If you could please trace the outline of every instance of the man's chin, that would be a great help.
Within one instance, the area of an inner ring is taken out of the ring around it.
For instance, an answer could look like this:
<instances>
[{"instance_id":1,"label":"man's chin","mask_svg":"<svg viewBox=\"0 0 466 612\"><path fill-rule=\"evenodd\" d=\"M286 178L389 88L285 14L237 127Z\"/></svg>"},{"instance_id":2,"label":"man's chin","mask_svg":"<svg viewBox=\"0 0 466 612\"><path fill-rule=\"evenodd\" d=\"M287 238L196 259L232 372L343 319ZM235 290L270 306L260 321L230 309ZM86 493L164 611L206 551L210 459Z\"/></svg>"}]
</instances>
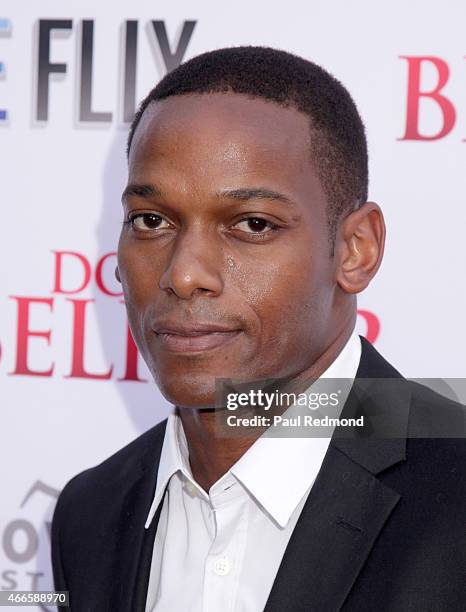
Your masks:
<instances>
[{"instance_id":1,"label":"man's chin","mask_svg":"<svg viewBox=\"0 0 466 612\"><path fill-rule=\"evenodd\" d=\"M202 377L180 376L175 379L171 380L156 378L156 382L160 391L166 400L172 404L180 408L201 409L206 410L215 408L215 377Z\"/></svg>"}]
</instances>

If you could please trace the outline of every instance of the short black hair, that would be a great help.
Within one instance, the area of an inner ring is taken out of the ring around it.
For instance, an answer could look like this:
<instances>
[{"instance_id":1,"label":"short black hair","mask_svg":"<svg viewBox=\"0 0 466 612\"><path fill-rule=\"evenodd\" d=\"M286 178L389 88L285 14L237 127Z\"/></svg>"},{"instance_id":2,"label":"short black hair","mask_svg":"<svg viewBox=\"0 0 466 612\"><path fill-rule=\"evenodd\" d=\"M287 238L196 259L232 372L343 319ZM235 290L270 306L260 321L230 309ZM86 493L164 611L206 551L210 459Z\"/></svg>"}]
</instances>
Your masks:
<instances>
[{"instance_id":1,"label":"short black hair","mask_svg":"<svg viewBox=\"0 0 466 612\"><path fill-rule=\"evenodd\" d=\"M339 220L342 214L358 207L367 200L368 182L368 156L365 129L355 103L346 88L332 75L315 63L285 51L263 46L240 46L218 49L203 53L182 64L166 75L149 93L141 103L130 126L127 144L128 156L135 131L145 110L150 103L176 95L231 92L269 100L286 107L291 106L308 115L310 123L311 155L328 200L328 214L331 240L333 245Z\"/></svg>"}]
</instances>

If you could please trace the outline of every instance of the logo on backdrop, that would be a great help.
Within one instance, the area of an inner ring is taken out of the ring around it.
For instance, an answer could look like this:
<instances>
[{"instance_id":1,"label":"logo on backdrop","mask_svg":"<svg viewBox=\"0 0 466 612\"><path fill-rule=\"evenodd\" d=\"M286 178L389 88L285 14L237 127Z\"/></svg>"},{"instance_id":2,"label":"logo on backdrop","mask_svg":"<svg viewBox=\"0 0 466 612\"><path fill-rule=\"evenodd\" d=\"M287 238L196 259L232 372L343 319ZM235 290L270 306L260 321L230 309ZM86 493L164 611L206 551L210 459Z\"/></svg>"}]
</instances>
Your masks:
<instances>
[{"instance_id":1,"label":"logo on backdrop","mask_svg":"<svg viewBox=\"0 0 466 612\"><path fill-rule=\"evenodd\" d=\"M115 373L113 363L103 372L92 372L85 364L85 348L95 340L87 332L86 323L91 305L95 305L96 299L81 297L91 283L95 284L96 293L109 300L116 300L123 305L122 292L114 289L111 284L111 278L115 285L114 272L116 261L116 252L109 252L100 257L94 267L84 254L73 251L52 251L54 259L52 296L30 296L12 295L8 297L16 302L17 310L16 333L16 354L14 370L7 374L14 375L51 377L56 374L55 362L51 362L50 353L52 346L52 329L37 329L32 322L33 318L45 312L53 313L57 306L70 308L72 330L71 337L71 362L70 371L64 378L79 378L83 379L129 381L148 382L138 376L138 351L126 321L125 347L121 347L125 352L124 368L120 376ZM39 357L40 362L50 364L48 368L40 370L30 366L30 356L33 349L35 358ZM32 349L31 339L36 340ZM108 303L103 308L110 307Z\"/></svg>"},{"instance_id":2,"label":"logo on backdrop","mask_svg":"<svg viewBox=\"0 0 466 612\"><path fill-rule=\"evenodd\" d=\"M0 18L0 40L5 37L9 37L11 33L11 24L10 19ZM8 113L6 109L5 110L1 104L0 106L0 122L5 122L8 117ZM0 79L2 80L6 78L6 67L5 63L0 60Z\"/></svg>"},{"instance_id":3,"label":"logo on backdrop","mask_svg":"<svg viewBox=\"0 0 466 612\"><path fill-rule=\"evenodd\" d=\"M39 480L30 486L19 506L18 514L7 523L2 530L2 546L5 557L10 565L1 571L0 578L0 590L41 590L52 588L52 576L49 575L51 522L46 520L41 525L37 519L37 508L43 508L45 512L50 503L56 501L59 491ZM31 510L35 508L35 521L30 518ZM45 611L49 610L45 606L40 606Z\"/></svg>"},{"instance_id":4,"label":"logo on backdrop","mask_svg":"<svg viewBox=\"0 0 466 612\"><path fill-rule=\"evenodd\" d=\"M48 122L49 115L50 82L54 75L66 75L69 71L69 67L65 62L51 62L51 43L54 36L69 37L75 36L79 40L76 61L78 68L76 97L77 101L77 122L81 124L109 123L113 121L114 112L107 109L95 109L93 104L94 46L94 20L83 20L74 22L70 19L38 19L34 35L37 52L33 64L35 88L33 103L34 107L33 116L36 122ZM117 105L121 110L119 120L124 124L130 122L135 112L136 81L137 73L139 34L139 20L125 20L123 24L123 35L120 45L119 53L122 58L120 80L121 84ZM185 20L182 24L180 36L176 45L171 45L168 39L167 29L164 21L151 20L145 29L156 56L160 58L166 72L173 70L183 61L197 21ZM13 28L12 22L6 18L0 18L0 36L12 36ZM11 113L0 104L0 122L6 122ZM0 77L5 76L6 64L0 61ZM77 46L71 40L69 45Z\"/></svg>"},{"instance_id":5,"label":"logo on backdrop","mask_svg":"<svg viewBox=\"0 0 466 612\"><path fill-rule=\"evenodd\" d=\"M126 319L125 345L120 348L124 351L124 366L119 375L114 371L114 364L108 364L105 372L92 372L85 362L86 349L95 342L95 338L90 335L86 323L90 309L95 306L95 299L81 296L93 282L97 294L112 302L116 300L124 307L123 292L115 290L114 270L116 263L116 252L106 253L99 258L94 266L84 254L74 251L53 251L53 286L49 296L32 296L12 295L8 297L16 303L15 366L8 374L13 375L52 377L57 374L55 364L50 357L53 346L52 328L39 327L32 322L43 312L53 314L57 307L69 309L72 327L70 353L70 370L63 378L147 382L138 375L138 351ZM373 311L359 309L358 313L361 332L373 344L380 335L380 320ZM49 364L46 369L37 369L30 365L32 352L41 363ZM103 309L112 306L109 302L104 302Z\"/></svg>"},{"instance_id":6,"label":"logo on backdrop","mask_svg":"<svg viewBox=\"0 0 466 612\"><path fill-rule=\"evenodd\" d=\"M34 122L46 123L49 119L50 83L54 75L65 75L71 70L67 63L51 61L51 49L53 37L57 35L77 39L77 45L70 40L70 45L76 48L77 83L75 95L77 112L76 120L78 124L112 123L116 113L121 124L128 124L134 115L136 104L136 84L141 25L138 20L125 20L122 25L123 34L118 52L123 59L119 79L121 86L115 106L122 110L118 113L113 109L95 109L93 100L95 20L49 19L37 19L33 42L37 50L32 67L35 86L32 103ZM429 55L417 56L402 55L398 58L407 64L407 88L398 94L406 99L405 127L403 136L397 139L403 141L437 141L450 134L456 123L455 103L447 92L451 76L448 62L443 58ZM160 20L152 20L145 24L145 35L159 58L165 72L169 72L178 66L184 59L197 22L185 19L181 24L181 31L177 43L170 43L165 22ZM0 79L6 81L0 88L0 124L7 124L10 117L10 110L3 107L1 92L3 88L8 86L7 62L1 60L7 53L6 41L0 45ZM421 117L430 110L435 110L441 117L440 126L429 132L421 129ZM10 19L0 17L0 40L13 37L13 25ZM26 78L25 85L30 81Z\"/></svg>"}]
</instances>

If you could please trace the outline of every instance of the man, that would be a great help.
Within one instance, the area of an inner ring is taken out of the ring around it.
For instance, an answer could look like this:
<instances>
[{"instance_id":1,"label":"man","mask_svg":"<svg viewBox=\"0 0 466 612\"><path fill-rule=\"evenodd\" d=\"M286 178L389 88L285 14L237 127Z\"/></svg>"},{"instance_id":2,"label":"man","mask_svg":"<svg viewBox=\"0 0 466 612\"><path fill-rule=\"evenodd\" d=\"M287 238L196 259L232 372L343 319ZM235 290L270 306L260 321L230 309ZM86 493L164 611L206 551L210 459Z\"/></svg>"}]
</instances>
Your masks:
<instances>
[{"instance_id":1,"label":"man","mask_svg":"<svg viewBox=\"0 0 466 612\"><path fill-rule=\"evenodd\" d=\"M124 220L118 248L117 279L122 283L131 331L139 349L163 395L176 407L174 414L99 465L72 478L59 497L52 524L52 555L56 590L69 590L72 611L312 611L361 610L431 611L464 610L464 443L443 426L452 423L461 438L462 407L418 385L411 386L365 339L355 335L356 297L377 273L384 249L385 227L380 206L367 200L367 148L363 124L348 91L321 67L282 51L255 46L217 50L194 58L167 75L144 100L132 124L128 141L129 178L123 197ZM278 379L297 389L307 389L310 380L328 379L396 381L396 391L382 391L378 382L365 394L352 391L343 409L350 415L369 410L395 427L396 433L386 437L268 437L263 429L244 428L242 435L223 436L217 416L226 412L216 399L216 381L223 379L250 381Z\"/></svg>"}]
</instances>

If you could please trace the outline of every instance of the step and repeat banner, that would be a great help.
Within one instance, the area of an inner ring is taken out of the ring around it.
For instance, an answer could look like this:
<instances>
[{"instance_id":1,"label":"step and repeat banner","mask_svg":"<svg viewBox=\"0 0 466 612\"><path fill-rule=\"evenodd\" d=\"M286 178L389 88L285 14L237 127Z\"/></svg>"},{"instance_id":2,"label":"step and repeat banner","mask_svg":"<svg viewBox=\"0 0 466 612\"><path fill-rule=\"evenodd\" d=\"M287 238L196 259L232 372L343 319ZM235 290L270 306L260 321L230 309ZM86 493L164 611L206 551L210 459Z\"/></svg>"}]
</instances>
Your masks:
<instances>
[{"instance_id":1,"label":"step and repeat banner","mask_svg":"<svg viewBox=\"0 0 466 612\"><path fill-rule=\"evenodd\" d=\"M370 199L377 201L385 212L388 234L384 263L371 287L359 296L358 329L404 374L411 377L464 377L466 371L465 194L466 127L466 3L430 1L313 0L272 3L264 0L221 3L210 0L159 2L115 0L111 3L48 0L23 2L3 0L0 9L0 169L1 185L0 404L1 426L0 589L51 590L50 523L56 497L67 480L83 469L95 465L164 418L171 408L158 391L129 334L121 288L114 277L117 244L122 218L121 194L126 180L125 143L129 122L140 99L169 71L185 60L209 49L246 44L268 45L294 52L324 66L345 84L355 99L367 127L370 158Z\"/></svg>"}]
</instances>

